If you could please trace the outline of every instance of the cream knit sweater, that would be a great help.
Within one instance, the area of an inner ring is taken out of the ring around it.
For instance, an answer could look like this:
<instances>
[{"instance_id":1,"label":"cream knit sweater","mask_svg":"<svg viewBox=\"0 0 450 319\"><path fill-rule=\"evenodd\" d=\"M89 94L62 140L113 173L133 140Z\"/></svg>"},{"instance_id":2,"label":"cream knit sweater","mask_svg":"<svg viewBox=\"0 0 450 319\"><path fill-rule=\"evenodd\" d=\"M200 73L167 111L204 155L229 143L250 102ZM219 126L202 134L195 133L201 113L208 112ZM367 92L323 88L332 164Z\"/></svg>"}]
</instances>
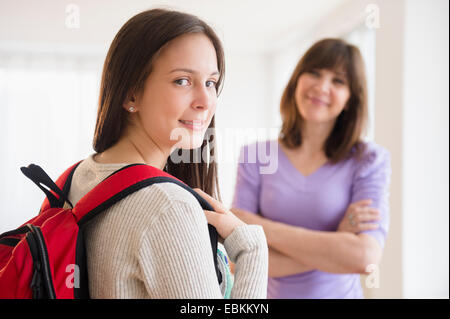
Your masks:
<instances>
[{"instance_id":1,"label":"cream knit sweater","mask_svg":"<svg viewBox=\"0 0 450 319\"><path fill-rule=\"evenodd\" d=\"M86 238L87 262L89 278L89 290L91 298L222 298L224 290L218 283L214 267L206 218L200 205L194 196L176 184L170 183L160 183L143 188L120 201L91 221L86 227ZM229 257L235 264L234 283L230 298L266 298L268 267L268 251L266 239L262 227L254 225L244 225L236 228L223 244ZM111 173L128 164L102 164L95 162L92 154L78 166L74 174L68 199L74 204Z\"/></svg>"}]
</instances>

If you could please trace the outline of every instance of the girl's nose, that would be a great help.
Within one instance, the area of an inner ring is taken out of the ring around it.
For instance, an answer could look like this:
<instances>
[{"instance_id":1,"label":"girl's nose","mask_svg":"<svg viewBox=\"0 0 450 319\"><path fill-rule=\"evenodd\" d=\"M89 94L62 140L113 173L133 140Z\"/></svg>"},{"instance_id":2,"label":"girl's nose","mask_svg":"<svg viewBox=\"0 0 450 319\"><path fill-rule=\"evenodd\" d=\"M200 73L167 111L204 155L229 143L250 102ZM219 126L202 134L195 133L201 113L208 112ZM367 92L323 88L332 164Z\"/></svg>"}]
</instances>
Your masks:
<instances>
[{"instance_id":1,"label":"girl's nose","mask_svg":"<svg viewBox=\"0 0 450 319\"><path fill-rule=\"evenodd\" d=\"M216 91L212 92L213 90L204 86L198 86L195 90L195 97L192 106L197 109L208 109L212 107L215 99L216 99L215 92Z\"/></svg>"}]
</instances>

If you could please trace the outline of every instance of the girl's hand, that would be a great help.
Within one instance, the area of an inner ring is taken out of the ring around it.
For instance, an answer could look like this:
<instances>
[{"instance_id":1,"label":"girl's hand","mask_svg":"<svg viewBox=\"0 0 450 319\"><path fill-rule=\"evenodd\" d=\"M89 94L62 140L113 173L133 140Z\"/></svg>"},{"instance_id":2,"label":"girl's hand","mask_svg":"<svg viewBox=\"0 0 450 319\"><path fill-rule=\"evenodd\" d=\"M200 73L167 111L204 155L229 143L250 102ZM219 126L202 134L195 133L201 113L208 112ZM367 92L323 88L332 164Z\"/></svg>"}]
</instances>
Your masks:
<instances>
[{"instance_id":1,"label":"girl's hand","mask_svg":"<svg viewBox=\"0 0 450 319\"><path fill-rule=\"evenodd\" d=\"M368 206L373 202L369 199L366 199L350 204L345 214L338 227L337 231L354 233L356 234L362 231L369 230L373 230L378 228L378 223L369 223L380 220L380 212L376 209Z\"/></svg>"},{"instance_id":2,"label":"girl's hand","mask_svg":"<svg viewBox=\"0 0 450 319\"><path fill-rule=\"evenodd\" d=\"M193 189L208 202L212 206L215 211L204 210L208 223L214 226L221 237L225 239L233 232L236 227L241 226L246 224L237 217L221 203L204 192L198 188Z\"/></svg>"}]
</instances>

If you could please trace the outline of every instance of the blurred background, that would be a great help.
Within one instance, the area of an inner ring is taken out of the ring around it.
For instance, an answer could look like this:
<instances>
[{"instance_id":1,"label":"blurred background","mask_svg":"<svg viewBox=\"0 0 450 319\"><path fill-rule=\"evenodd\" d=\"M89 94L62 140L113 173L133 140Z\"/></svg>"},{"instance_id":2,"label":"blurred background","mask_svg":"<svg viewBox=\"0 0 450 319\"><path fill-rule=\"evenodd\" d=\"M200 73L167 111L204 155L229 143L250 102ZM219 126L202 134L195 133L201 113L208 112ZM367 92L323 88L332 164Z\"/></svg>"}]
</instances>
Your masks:
<instances>
[{"instance_id":1,"label":"blurred background","mask_svg":"<svg viewBox=\"0 0 450 319\"><path fill-rule=\"evenodd\" d=\"M20 172L19 167L34 163L43 167L55 180L63 170L94 152L92 146L101 71L108 47L118 30L129 18L143 10L159 7L176 9L195 14L214 27L225 47L226 67L225 83L219 102L216 117L218 135L219 175L223 202L230 206L233 195L239 147L257 139L276 138L280 127L279 103L282 91L299 58L312 43L324 37L341 37L358 46L364 55L369 88L370 125L366 139L373 140L390 151L392 164L390 199L391 224L380 269L379 287L371 288L363 284L366 298L449 298L449 2L445 0L275 0L181 0L177 1L129 0L39 0L0 1L0 233L15 228L38 213L44 194Z\"/></svg>"}]
</instances>

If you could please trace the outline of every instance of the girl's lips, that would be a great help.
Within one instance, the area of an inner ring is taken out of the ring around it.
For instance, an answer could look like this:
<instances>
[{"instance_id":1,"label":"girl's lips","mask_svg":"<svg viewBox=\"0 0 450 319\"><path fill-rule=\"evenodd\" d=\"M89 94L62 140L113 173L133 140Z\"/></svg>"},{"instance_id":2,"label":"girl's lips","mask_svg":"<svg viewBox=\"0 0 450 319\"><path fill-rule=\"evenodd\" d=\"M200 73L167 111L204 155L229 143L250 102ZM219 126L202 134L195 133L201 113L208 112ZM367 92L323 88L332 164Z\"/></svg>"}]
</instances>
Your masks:
<instances>
[{"instance_id":1,"label":"girl's lips","mask_svg":"<svg viewBox=\"0 0 450 319\"><path fill-rule=\"evenodd\" d=\"M179 120L179 121L183 126L195 131L200 131L202 130L204 125L204 121L199 121L195 120L193 121Z\"/></svg>"}]
</instances>

